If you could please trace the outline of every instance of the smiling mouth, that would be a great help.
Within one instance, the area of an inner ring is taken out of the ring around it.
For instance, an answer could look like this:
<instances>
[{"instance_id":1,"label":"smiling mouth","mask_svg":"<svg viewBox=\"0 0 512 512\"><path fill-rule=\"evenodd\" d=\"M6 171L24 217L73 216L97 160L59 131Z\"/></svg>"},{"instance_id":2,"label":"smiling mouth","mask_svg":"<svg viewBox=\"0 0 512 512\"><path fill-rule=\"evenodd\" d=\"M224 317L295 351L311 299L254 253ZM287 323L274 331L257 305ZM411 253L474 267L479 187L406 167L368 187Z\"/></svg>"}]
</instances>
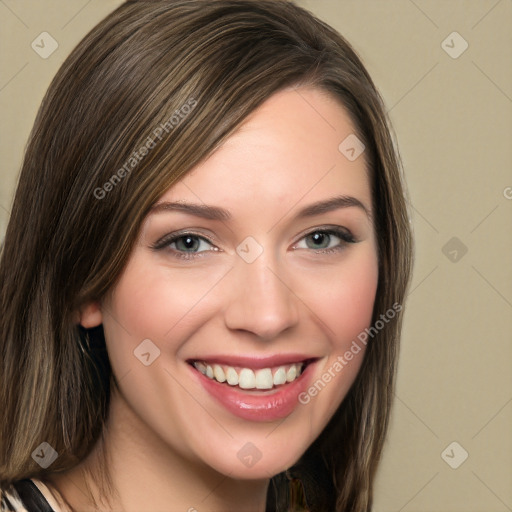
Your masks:
<instances>
[{"instance_id":1,"label":"smiling mouth","mask_svg":"<svg viewBox=\"0 0 512 512\"><path fill-rule=\"evenodd\" d=\"M293 382L298 379L309 364L315 360L309 359L304 361L265 368L254 369L243 367L220 364L197 360L190 361L190 364L199 372L209 379L228 386L244 390L272 390Z\"/></svg>"}]
</instances>

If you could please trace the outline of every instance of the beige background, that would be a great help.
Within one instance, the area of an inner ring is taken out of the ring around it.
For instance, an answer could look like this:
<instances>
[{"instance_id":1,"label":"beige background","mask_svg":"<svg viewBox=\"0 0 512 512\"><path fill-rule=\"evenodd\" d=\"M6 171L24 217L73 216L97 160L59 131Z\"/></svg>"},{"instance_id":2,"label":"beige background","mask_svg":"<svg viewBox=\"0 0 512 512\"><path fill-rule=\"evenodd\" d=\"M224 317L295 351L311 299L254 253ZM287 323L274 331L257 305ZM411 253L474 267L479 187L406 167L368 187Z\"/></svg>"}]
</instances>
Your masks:
<instances>
[{"instance_id":1,"label":"beige background","mask_svg":"<svg viewBox=\"0 0 512 512\"><path fill-rule=\"evenodd\" d=\"M302 0L298 2L338 29L357 49L384 97L401 147L410 194L417 248L414 275L407 310L393 422L377 481L375 512L465 511L503 512L512 510L512 66L512 0ZM42 96L61 63L88 30L121 2L117 0L0 0L1 52L0 103L1 107L0 238L3 234L26 140ZM40 57L30 45L45 30L58 42L58 48L47 60ZM449 447L444 458L454 464L459 462L464 449L470 456L455 470L440 456L454 440L461 446ZM467 41L468 49L455 58Z\"/></svg>"}]
</instances>

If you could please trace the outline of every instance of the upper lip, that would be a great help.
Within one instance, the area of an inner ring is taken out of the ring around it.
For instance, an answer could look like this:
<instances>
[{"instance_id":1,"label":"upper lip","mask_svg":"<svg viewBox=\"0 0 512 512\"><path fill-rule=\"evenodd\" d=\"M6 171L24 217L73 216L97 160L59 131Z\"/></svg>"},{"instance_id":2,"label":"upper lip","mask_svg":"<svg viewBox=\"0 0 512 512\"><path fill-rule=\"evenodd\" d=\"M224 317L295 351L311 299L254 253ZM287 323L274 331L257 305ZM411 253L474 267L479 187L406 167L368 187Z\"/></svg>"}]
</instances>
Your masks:
<instances>
[{"instance_id":1,"label":"upper lip","mask_svg":"<svg viewBox=\"0 0 512 512\"><path fill-rule=\"evenodd\" d=\"M213 364L259 369L296 363L305 362L309 362L319 358L316 356L296 353L292 354L281 353L267 356L247 356L225 355L214 355L191 358L187 360L190 363L197 361Z\"/></svg>"}]
</instances>

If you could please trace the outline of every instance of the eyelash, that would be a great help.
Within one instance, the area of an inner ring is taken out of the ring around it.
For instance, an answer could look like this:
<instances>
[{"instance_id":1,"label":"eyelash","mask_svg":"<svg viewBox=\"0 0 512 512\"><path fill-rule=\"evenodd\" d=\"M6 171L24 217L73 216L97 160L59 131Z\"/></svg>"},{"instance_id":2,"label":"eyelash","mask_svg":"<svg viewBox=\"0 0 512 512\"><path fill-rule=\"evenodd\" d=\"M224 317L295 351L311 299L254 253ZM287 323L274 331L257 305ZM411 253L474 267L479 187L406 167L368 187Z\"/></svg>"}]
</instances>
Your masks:
<instances>
[{"instance_id":1,"label":"eyelash","mask_svg":"<svg viewBox=\"0 0 512 512\"><path fill-rule=\"evenodd\" d=\"M357 243L357 241L350 231L340 228L334 227L332 228L319 228L311 231L302 236L299 242L311 235L318 234L334 235L341 240L340 244L334 247L323 249L309 249L316 254L331 254L336 253L344 249L346 244L350 244ZM179 240L186 237L195 238L205 241L213 246L213 242L204 236L193 232L183 232L176 234L171 234L164 237L155 243L152 247L155 251L160 251ZM189 252L179 251L175 249L171 249L173 256L179 259L192 260L199 257L203 257L205 253L214 252L218 251L218 248L213 250L196 252Z\"/></svg>"}]
</instances>

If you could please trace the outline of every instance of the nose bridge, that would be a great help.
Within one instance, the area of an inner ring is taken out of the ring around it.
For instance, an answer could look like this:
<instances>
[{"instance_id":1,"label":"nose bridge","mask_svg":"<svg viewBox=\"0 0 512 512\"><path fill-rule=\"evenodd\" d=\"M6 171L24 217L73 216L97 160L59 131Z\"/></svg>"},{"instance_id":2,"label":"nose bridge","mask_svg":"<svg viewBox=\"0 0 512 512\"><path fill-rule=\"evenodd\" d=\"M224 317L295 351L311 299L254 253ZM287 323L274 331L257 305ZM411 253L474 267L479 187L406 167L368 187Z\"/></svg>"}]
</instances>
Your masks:
<instances>
[{"instance_id":1,"label":"nose bridge","mask_svg":"<svg viewBox=\"0 0 512 512\"><path fill-rule=\"evenodd\" d=\"M298 320L298 311L297 298L287 285L286 273L283 268L283 264L279 265L271 250L263 250L254 260L244 259L244 255L236 259L234 270L231 277L233 291L230 295L230 302L227 306L225 320L228 327L232 329L240 329L253 332L259 337L269 339L278 336L280 332L296 324ZM239 247L246 250L248 246L242 243Z\"/></svg>"}]
</instances>

